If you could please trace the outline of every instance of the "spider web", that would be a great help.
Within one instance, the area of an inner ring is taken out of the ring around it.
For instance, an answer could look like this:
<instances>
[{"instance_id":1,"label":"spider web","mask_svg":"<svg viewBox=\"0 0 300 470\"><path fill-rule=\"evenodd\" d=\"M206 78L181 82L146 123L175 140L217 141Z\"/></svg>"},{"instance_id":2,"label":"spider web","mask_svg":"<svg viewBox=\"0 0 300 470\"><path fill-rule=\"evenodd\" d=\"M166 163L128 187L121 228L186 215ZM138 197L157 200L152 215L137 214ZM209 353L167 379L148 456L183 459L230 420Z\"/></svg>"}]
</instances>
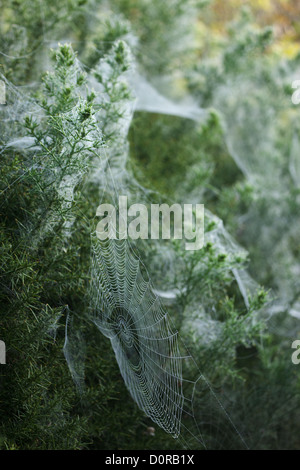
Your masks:
<instances>
[{"instance_id":1,"label":"spider web","mask_svg":"<svg viewBox=\"0 0 300 470\"><path fill-rule=\"evenodd\" d=\"M150 279L143 275L139 259L129 247L127 240L108 240L101 243L97 238L97 234L92 235L92 269L91 273L94 311L93 321L105 336L110 339L123 379L131 395L138 405L150 418L167 432L178 438L180 431L180 423L184 398L182 387L182 362L183 358L180 354L178 342L178 332L174 332L170 324L168 316L161 303L158 296L154 294Z\"/></svg>"},{"instance_id":2,"label":"spider web","mask_svg":"<svg viewBox=\"0 0 300 470\"><path fill-rule=\"evenodd\" d=\"M90 318L103 334L110 339L123 379L133 399L146 415L172 436L184 439L181 432L184 427L203 447L207 447L206 438L200 429L194 411L194 397L199 384L205 403L213 402L225 419L227 426L216 423L212 424L212 415L206 417L205 427L214 425L216 440L221 440L229 426L239 437L245 447L243 439L215 392L200 372L196 381L184 379L183 369L195 360L187 353L179 335L152 284L149 275L138 254L128 240L108 240L101 243L94 232L92 236L91 290L90 295L92 311ZM107 202L108 197L115 202L119 194L123 194L124 173L120 175L120 167L118 161L126 162L128 155L128 143L123 131L120 137L110 148L104 156L101 168L97 170L99 185L103 192L103 201ZM64 353L72 375L79 388L83 385L84 365L84 343L80 337L77 327L73 326L73 321L68 315ZM182 419L187 415L195 425L193 429ZM132 104L129 100L127 120L131 121L132 111ZM20 147L29 147L34 143L21 140ZM124 130L123 117L118 125ZM120 160L115 161L116 151ZM118 135L118 126L113 130ZM113 168L108 164L111 160L113 164ZM191 444L185 444L190 448Z\"/></svg>"}]
</instances>

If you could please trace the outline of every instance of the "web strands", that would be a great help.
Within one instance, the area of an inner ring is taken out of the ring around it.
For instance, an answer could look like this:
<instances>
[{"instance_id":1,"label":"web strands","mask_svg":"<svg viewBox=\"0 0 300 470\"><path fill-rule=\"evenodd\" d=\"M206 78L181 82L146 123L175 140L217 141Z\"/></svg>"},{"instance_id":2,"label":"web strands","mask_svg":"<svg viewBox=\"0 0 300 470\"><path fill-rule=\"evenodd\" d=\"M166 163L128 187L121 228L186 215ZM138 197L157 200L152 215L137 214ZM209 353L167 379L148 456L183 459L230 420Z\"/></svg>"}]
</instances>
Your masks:
<instances>
[{"instance_id":1,"label":"web strands","mask_svg":"<svg viewBox=\"0 0 300 470\"><path fill-rule=\"evenodd\" d=\"M124 381L132 397L138 405L150 418L167 432L178 438L180 432L180 426L184 400L182 388L182 362L184 358L180 354L178 340L178 333L173 331L166 312L154 292L149 278L142 273L140 260L130 247L127 240L108 240L100 241L95 232L92 236L92 266L91 281L93 313L93 320L102 333L110 339Z\"/></svg>"},{"instance_id":2,"label":"web strands","mask_svg":"<svg viewBox=\"0 0 300 470\"><path fill-rule=\"evenodd\" d=\"M288 113L292 106L291 100L287 99L284 90L285 83L291 83L292 80L285 71L285 77L280 76L280 72L275 70L272 80L265 71L262 64L258 64L254 71L249 71L247 80L242 74L232 77L220 86L216 88L212 104L216 109L220 111L223 118L225 138L232 157L245 175L252 182L258 182L261 186L260 190L266 190L274 192L274 185L281 187L283 180L281 176L281 169L285 162L278 150L278 140L282 119L293 119L292 114L289 118ZM263 182L261 179L263 174Z\"/></svg>"},{"instance_id":3,"label":"web strands","mask_svg":"<svg viewBox=\"0 0 300 470\"><path fill-rule=\"evenodd\" d=\"M173 330L166 312L163 308L138 255L126 239L109 239L100 242L95 232L92 239L91 299L94 323L104 335L110 339L120 371L126 386L135 402L156 424L175 437L179 437L184 402L182 373L183 357L179 354L178 333ZM102 202L112 202L116 208L118 195L129 189L124 181L127 172L115 176L115 170L108 165L103 189Z\"/></svg>"}]
</instances>

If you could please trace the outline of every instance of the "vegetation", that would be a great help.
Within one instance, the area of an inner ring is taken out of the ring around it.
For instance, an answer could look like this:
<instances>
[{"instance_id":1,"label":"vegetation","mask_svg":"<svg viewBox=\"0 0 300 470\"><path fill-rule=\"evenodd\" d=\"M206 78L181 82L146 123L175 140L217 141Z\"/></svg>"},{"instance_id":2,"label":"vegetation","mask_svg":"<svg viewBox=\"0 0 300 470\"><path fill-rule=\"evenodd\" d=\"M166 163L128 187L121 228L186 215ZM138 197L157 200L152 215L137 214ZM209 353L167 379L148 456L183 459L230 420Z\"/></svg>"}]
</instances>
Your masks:
<instances>
[{"instance_id":1,"label":"vegetation","mask_svg":"<svg viewBox=\"0 0 300 470\"><path fill-rule=\"evenodd\" d=\"M108 4L101 0L6 0L2 6L0 79L5 86L7 105L1 105L0 223L1 227L0 339L6 342L6 365L0 366L0 448L4 450L37 449L157 449L204 448L201 442L182 429L182 438L174 439L155 424L137 406L126 387L109 340L90 322L91 298L91 233L96 229L96 212L107 178L104 162L109 161L115 174L124 178L115 185L125 191L131 202L201 203L205 205L205 244L202 250L189 253L179 241L136 240L135 245L156 289L177 294L166 308L193 360L184 365L185 378L196 383L200 370L212 387L195 389L194 417L208 448L243 448L242 435L250 449L299 449L299 378L297 367L291 360L291 343L299 336L300 298L299 269L299 130L298 109L291 103L292 81L300 78L299 29L292 17L300 12L297 2L250 1L247 9L238 1L150 0L113 0ZM139 108L133 113L134 97L144 82L176 107L171 110L157 102L154 112ZM181 109L203 110L203 119L187 119ZM183 424L195 434L195 421L183 418ZM231 422L235 423L237 431L227 432Z\"/></svg>"}]
</instances>

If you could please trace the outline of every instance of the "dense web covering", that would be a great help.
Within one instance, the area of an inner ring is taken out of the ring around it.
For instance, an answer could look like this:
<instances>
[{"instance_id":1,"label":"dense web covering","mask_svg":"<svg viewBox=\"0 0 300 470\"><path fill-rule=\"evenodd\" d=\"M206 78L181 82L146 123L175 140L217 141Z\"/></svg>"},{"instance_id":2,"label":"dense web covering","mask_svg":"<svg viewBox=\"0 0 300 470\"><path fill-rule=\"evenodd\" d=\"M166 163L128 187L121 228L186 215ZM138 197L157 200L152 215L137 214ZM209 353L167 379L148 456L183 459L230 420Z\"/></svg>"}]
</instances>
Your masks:
<instances>
[{"instance_id":1,"label":"dense web covering","mask_svg":"<svg viewBox=\"0 0 300 470\"><path fill-rule=\"evenodd\" d=\"M100 241L93 232L91 243L92 253L90 303L93 311L89 317L103 334L110 339L122 377L132 397L144 413L167 432L176 437L180 436L183 425L182 416L188 414L196 424L196 441L205 446L205 439L199 431L193 408L196 385L202 387L201 391L207 403L212 400L234 432L243 440L212 388L200 372L193 381L185 380L183 370L189 360L194 361L188 354L161 301L167 291L163 282L160 291L155 289L140 256L130 243L125 239ZM74 172L65 171L65 176L61 178L56 168L50 168L56 175L56 188L63 210L72 207L75 187L89 169L87 162L96 142L102 143L97 124L103 126L106 134L110 136L109 145L105 149L97 147L96 158L90 180L98 184L100 193L105 187L109 202L126 191L129 199L137 198L136 190L138 184L131 175L131 189L125 186L126 168L129 152L127 136L134 109L144 111L168 114L201 122L208 116L203 109L174 103L165 98L143 79L138 78L135 88L138 96L137 102L129 95L122 71L116 77L115 72L118 55L122 54L125 61L131 62L130 54L126 46L119 42L113 47L111 54L101 59L95 70L95 76L101 77L101 83L97 88L95 80L91 80L97 94L96 102L101 110L97 117L92 116L86 127L86 138L78 140L72 151ZM65 338L64 353L73 378L80 390L84 384L84 342L74 318L68 315ZM208 237L221 252L234 253L239 250L226 232L220 219L215 218L216 228ZM71 111L62 113L59 123L64 136L74 135L75 124L80 118L83 104L80 97L79 102ZM52 145L47 140L39 142L21 138L8 142L8 146L40 154L42 146ZM240 273L234 272L235 276L247 306L247 287ZM70 152L68 139L63 139L59 155L63 163ZM48 233L56 224L56 218L50 218L41 235ZM175 256L166 249L160 263L165 264L165 259ZM66 239L73 221L68 219L64 231ZM119 110L111 106L117 93ZM82 66L76 60L76 70ZM206 333L212 325L207 322ZM220 423L217 434L223 429ZM142 198L134 200L141 202L146 201ZM49 152L45 151L43 155L47 156ZM142 101L143 95L148 97Z\"/></svg>"},{"instance_id":2,"label":"dense web covering","mask_svg":"<svg viewBox=\"0 0 300 470\"><path fill-rule=\"evenodd\" d=\"M269 325L281 335L292 336L299 325L287 317L300 318L299 304L299 260L293 249L295 234L299 232L299 197L297 193L299 186L299 121L295 114L295 107L291 101L291 94L287 95L285 89L293 82L293 78L299 74L299 64L280 66L275 67L272 76L267 73L267 63L252 58L247 55L238 60L234 76L229 74L226 82L216 87L212 104L221 113L226 142L231 155L243 173L253 192L253 201L246 213L240 215L239 223L245 227L241 232L239 241L251 253L252 273L257 281L263 284L270 281L268 273L272 273L271 285L274 296L274 300L268 312L273 318ZM249 72L246 79L243 72L246 59ZM285 130L286 140L282 140L284 125L288 130L288 137ZM286 330L282 325L287 322ZM255 239L255 251L252 247Z\"/></svg>"},{"instance_id":3,"label":"dense web covering","mask_svg":"<svg viewBox=\"0 0 300 470\"><path fill-rule=\"evenodd\" d=\"M189 119L199 122L204 122L208 115L208 111L190 102L193 99L186 98L184 103L177 103L167 98L160 93L143 77L137 73L135 73L130 77L130 81L135 92L136 97L135 110L153 113L165 114Z\"/></svg>"}]
</instances>

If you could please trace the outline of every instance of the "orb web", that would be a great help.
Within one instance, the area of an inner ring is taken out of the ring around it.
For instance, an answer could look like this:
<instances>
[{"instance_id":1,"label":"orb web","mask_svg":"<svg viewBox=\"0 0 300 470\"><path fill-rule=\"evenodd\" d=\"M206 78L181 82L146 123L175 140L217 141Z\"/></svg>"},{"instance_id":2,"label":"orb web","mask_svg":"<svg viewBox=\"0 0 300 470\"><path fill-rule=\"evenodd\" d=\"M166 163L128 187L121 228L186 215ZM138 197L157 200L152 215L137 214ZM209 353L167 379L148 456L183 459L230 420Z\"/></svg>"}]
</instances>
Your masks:
<instances>
[{"instance_id":1,"label":"orb web","mask_svg":"<svg viewBox=\"0 0 300 470\"><path fill-rule=\"evenodd\" d=\"M167 314L154 292L150 280L142 270L141 263L138 257L130 246L128 240L112 240L100 241L95 232L92 236L92 270L91 277L93 296L93 320L102 333L110 339L122 377L132 397L140 408L156 423L166 431L176 437L180 434L180 425L184 399L182 388L182 362L184 357L180 355L177 333L172 330Z\"/></svg>"}]
</instances>

